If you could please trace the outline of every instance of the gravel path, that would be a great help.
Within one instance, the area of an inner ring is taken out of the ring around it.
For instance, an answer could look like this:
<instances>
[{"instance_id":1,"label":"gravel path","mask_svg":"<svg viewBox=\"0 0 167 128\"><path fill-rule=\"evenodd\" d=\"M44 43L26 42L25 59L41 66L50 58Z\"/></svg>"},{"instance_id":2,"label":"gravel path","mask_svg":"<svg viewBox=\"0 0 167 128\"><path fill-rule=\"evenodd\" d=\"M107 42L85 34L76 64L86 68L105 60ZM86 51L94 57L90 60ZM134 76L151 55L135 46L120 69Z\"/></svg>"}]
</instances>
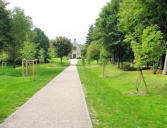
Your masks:
<instances>
[{"instance_id":1,"label":"gravel path","mask_svg":"<svg viewBox=\"0 0 167 128\"><path fill-rule=\"evenodd\" d=\"M0 125L0 128L92 128L92 125L87 107L85 100L85 97L83 92L82 87L77 70L76 66L70 66L55 78L42 89L38 92L22 106L13 114L6 119L5 122Z\"/></svg>"}]
</instances>

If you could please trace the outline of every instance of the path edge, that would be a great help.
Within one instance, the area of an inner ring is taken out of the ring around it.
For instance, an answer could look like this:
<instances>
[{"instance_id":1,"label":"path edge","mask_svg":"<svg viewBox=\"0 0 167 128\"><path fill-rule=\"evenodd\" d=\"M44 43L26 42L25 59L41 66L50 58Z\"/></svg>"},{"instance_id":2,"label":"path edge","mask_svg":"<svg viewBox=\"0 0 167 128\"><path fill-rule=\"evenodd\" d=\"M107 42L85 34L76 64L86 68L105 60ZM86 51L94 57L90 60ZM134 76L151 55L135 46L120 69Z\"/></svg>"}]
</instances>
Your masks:
<instances>
[{"instance_id":1,"label":"path edge","mask_svg":"<svg viewBox=\"0 0 167 128\"><path fill-rule=\"evenodd\" d=\"M80 76L78 71L78 67L76 65L77 72L79 79L81 88L80 89L83 101L86 112L88 119L90 128L93 128L93 125L90 113L88 109L88 104L87 104L85 95L83 86L81 82Z\"/></svg>"}]
</instances>

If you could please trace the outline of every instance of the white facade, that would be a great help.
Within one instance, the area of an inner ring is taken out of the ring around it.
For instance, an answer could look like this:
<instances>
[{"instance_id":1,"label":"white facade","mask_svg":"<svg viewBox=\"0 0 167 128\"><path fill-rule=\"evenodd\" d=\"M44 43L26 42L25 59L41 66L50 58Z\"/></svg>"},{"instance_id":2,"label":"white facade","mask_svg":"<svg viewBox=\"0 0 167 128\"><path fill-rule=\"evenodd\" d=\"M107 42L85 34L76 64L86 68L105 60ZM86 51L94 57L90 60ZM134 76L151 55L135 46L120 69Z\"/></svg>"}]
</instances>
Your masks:
<instances>
[{"instance_id":1,"label":"white facade","mask_svg":"<svg viewBox=\"0 0 167 128\"><path fill-rule=\"evenodd\" d=\"M74 39L74 41L72 45L73 45L72 50L72 56L73 60L75 58L80 58L81 56L81 50L79 46L76 42L76 39Z\"/></svg>"}]
</instances>

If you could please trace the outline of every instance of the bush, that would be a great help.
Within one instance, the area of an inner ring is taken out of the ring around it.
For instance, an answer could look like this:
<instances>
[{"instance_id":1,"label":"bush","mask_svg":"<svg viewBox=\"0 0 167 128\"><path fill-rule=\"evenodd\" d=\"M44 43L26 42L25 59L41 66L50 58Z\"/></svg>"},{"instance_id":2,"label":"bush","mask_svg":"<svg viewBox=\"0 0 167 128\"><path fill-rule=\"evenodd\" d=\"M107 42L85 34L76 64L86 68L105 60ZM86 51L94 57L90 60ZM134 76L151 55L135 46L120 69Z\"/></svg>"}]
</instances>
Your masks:
<instances>
[{"instance_id":1,"label":"bush","mask_svg":"<svg viewBox=\"0 0 167 128\"><path fill-rule=\"evenodd\" d=\"M122 66L122 70L127 71L133 71L138 70L133 66L132 65L132 64L128 62L124 62Z\"/></svg>"},{"instance_id":2,"label":"bush","mask_svg":"<svg viewBox=\"0 0 167 128\"><path fill-rule=\"evenodd\" d=\"M82 65L85 65L86 63L85 58L86 57L82 56L81 55Z\"/></svg>"}]
</instances>

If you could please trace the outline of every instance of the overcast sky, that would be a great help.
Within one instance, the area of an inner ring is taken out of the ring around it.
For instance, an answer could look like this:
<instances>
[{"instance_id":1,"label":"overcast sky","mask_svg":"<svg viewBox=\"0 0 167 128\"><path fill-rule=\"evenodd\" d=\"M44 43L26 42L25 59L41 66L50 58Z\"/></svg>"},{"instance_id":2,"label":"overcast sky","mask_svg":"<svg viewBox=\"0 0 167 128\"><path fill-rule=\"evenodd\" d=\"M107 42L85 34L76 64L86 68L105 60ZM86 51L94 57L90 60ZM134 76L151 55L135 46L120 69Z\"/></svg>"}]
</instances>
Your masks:
<instances>
[{"instance_id":1,"label":"overcast sky","mask_svg":"<svg viewBox=\"0 0 167 128\"><path fill-rule=\"evenodd\" d=\"M76 38L78 43L85 43L86 39L86 36L90 25L95 23L95 21L99 14L101 9L106 3L110 1L111 0L7 0L6 1L11 3L8 5L8 9L12 9L15 5L16 6L20 7L25 10L25 14L30 16L33 20L35 27L37 27L41 28L50 39L54 39L57 36L65 36L73 40L75 38Z\"/></svg>"}]
</instances>

